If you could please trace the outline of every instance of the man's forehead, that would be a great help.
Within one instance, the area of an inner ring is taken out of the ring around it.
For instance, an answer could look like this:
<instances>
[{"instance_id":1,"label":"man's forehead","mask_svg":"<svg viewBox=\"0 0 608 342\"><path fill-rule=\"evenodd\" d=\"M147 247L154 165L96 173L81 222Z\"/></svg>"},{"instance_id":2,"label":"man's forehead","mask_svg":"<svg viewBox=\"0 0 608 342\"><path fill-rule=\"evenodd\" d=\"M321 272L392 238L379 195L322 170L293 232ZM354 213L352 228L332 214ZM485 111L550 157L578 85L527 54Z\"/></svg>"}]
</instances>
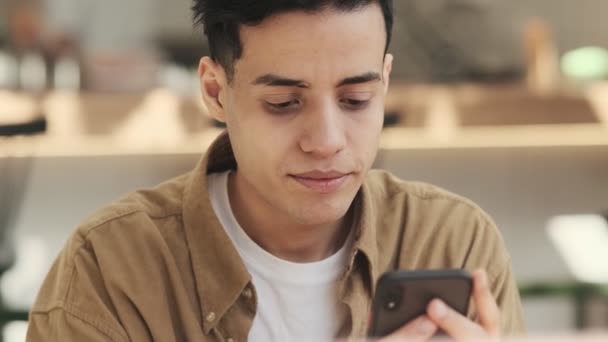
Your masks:
<instances>
[{"instance_id":1,"label":"man's forehead","mask_svg":"<svg viewBox=\"0 0 608 342\"><path fill-rule=\"evenodd\" d=\"M370 7L350 13L332 11L325 13L313 14L296 12L283 14L270 19L259 26L244 28L241 33L243 52L235 64L235 76L243 81L250 83L266 75L277 75L283 78L312 82L321 78L330 78L332 82L373 72L381 74L384 56L385 34L381 10ZM377 25L368 26L362 23L375 20Z\"/></svg>"},{"instance_id":2,"label":"man's forehead","mask_svg":"<svg viewBox=\"0 0 608 342\"><path fill-rule=\"evenodd\" d=\"M242 58L261 56L266 57L270 55L277 58L286 55L305 55L314 52L332 51L341 49L352 53L352 49L358 49L361 54L375 46L380 46L383 53L386 37L383 17L380 9L376 6L367 6L361 9L349 12L333 10L326 10L312 13L300 11L288 12L271 16L258 25L252 26L242 26L240 32L242 48Z\"/></svg>"}]
</instances>

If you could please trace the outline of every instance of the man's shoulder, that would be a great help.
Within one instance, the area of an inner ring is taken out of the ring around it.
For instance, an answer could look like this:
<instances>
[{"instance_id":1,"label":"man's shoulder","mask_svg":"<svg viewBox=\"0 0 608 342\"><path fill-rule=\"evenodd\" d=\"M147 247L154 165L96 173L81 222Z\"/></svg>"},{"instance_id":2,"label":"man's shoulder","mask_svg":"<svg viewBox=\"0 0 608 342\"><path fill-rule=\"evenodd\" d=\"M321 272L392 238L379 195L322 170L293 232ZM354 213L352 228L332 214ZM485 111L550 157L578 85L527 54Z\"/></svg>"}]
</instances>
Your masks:
<instances>
[{"instance_id":1,"label":"man's shoulder","mask_svg":"<svg viewBox=\"0 0 608 342\"><path fill-rule=\"evenodd\" d=\"M162 183L152 188L135 191L97 210L82 221L68 239L59 256L60 262L64 265L63 269L69 273L78 260L94 255L97 264L106 259L115 260L121 254L123 258L132 256L135 244L140 252L144 249L157 249L161 245L165 244L165 237L171 232L177 235L181 226L181 211L182 195L187 179L187 174Z\"/></svg>"},{"instance_id":2,"label":"man's shoulder","mask_svg":"<svg viewBox=\"0 0 608 342\"><path fill-rule=\"evenodd\" d=\"M114 232L123 234L125 230L138 230L156 228L155 222L172 217L181 216L184 190L190 174L185 174L159 184L155 187L137 190L127 194L115 201L95 211L80 223L73 238L79 238L85 241L91 234L104 233L110 234Z\"/></svg>"},{"instance_id":3,"label":"man's shoulder","mask_svg":"<svg viewBox=\"0 0 608 342\"><path fill-rule=\"evenodd\" d=\"M386 201L396 201L408 206L414 204L421 205L421 209L459 208L464 211L481 215L486 219L490 219L488 215L475 203L471 200L463 196L454 193L435 185L418 181L410 181L401 179L389 172L384 170L371 170L366 178L366 182L373 196Z\"/></svg>"},{"instance_id":4,"label":"man's shoulder","mask_svg":"<svg viewBox=\"0 0 608 342\"><path fill-rule=\"evenodd\" d=\"M501 233L492 219L481 207L470 200L434 185L421 182L404 181L385 171L372 171L366 181L375 203L379 244L390 246L402 251L400 265L407 268L432 268L451 267L460 268L469 265L481 266L485 263L490 264L505 264L508 256Z\"/></svg>"},{"instance_id":5,"label":"man's shoulder","mask_svg":"<svg viewBox=\"0 0 608 342\"><path fill-rule=\"evenodd\" d=\"M99 295L104 300L108 298L111 291L131 291L145 288L144 283L151 281L162 284L167 273L179 270L179 266L175 267L174 255L186 253L183 241L183 228L181 214L183 192L187 185L188 175L183 175L160 184L155 187L130 193L118 200L96 211L83 221L68 239L49 272L32 309L33 313L48 314L58 308L79 319L90 314L90 306L94 304L108 304L99 302ZM104 318L109 322L113 319L111 315Z\"/></svg>"}]
</instances>

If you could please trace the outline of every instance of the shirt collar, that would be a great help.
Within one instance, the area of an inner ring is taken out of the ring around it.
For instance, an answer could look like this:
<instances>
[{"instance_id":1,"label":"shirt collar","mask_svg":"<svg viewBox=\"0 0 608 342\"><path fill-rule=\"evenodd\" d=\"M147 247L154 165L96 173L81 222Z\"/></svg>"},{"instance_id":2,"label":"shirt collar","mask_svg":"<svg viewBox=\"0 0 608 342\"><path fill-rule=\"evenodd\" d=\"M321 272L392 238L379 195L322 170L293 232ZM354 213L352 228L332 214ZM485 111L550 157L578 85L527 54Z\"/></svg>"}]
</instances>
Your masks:
<instances>
[{"instance_id":1,"label":"shirt collar","mask_svg":"<svg viewBox=\"0 0 608 342\"><path fill-rule=\"evenodd\" d=\"M222 133L212 144L205 156L198 164L187 181L183 196L183 218L188 245L191 254L193 271L198 293L199 304L201 309L203 329L207 335L227 311L236 301L251 279L249 274L233 244L225 232L213 210L207 191L207 174L236 167L229 139L226 133Z\"/></svg>"},{"instance_id":2,"label":"shirt collar","mask_svg":"<svg viewBox=\"0 0 608 342\"><path fill-rule=\"evenodd\" d=\"M370 297L375 291L375 282L379 275L377 232L376 228L378 223L376 212L377 204L373 195L372 188L366 178L355 200L356 209L358 212L358 218L356 228L354 248L355 252L359 252L365 259L366 265L363 265L368 276L366 280L370 291ZM352 263L357 260L352 260L349 268L353 267Z\"/></svg>"},{"instance_id":3,"label":"shirt collar","mask_svg":"<svg viewBox=\"0 0 608 342\"><path fill-rule=\"evenodd\" d=\"M184 190L183 207L183 217L188 245L191 253L194 276L198 290L204 330L207 335L233 304L251 281L251 277L231 241L221 225L212 207L207 190L207 174L229 170L236 170L237 166L227 132L223 132L212 144L205 155L189 176ZM358 218L354 227L355 231L352 257L348 270L353 269L353 263L357 261L355 257L360 251L366 260L364 265L370 286L371 295L377 274L378 251L377 247L375 205L369 184L365 181L355 199L355 210L359 209Z\"/></svg>"}]
</instances>

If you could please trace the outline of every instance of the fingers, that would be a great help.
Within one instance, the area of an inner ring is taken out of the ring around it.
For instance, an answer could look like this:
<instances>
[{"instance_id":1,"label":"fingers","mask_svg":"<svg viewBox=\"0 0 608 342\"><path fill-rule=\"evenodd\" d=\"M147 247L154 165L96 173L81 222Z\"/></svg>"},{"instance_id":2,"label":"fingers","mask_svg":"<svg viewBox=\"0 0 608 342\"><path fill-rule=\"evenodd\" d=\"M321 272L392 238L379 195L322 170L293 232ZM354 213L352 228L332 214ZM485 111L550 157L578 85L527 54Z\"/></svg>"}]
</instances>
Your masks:
<instances>
[{"instance_id":1,"label":"fingers","mask_svg":"<svg viewBox=\"0 0 608 342\"><path fill-rule=\"evenodd\" d=\"M427 316L421 316L407 324L390 335L378 341L379 342L401 342L405 341L412 342L421 342L429 340L436 332L438 328Z\"/></svg>"},{"instance_id":2,"label":"fingers","mask_svg":"<svg viewBox=\"0 0 608 342\"><path fill-rule=\"evenodd\" d=\"M474 290L473 288L473 297L478 314L480 324L489 335L496 337L500 335L500 311L489 286L486 272L482 270L478 270L473 273Z\"/></svg>"},{"instance_id":3,"label":"fingers","mask_svg":"<svg viewBox=\"0 0 608 342\"><path fill-rule=\"evenodd\" d=\"M473 294L472 299L475 305L479 319L479 325L475 323L463 315L449 307L445 303L438 299L433 300L429 305L427 309L427 313L430 319L440 328L453 338L460 341L479 340L491 340L498 339L500 332L500 312L490 288L485 270L478 270L473 273Z\"/></svg>"},{"instance_id":4,"label":"fingers","mask_svg":"<svg viewBox=\"0 0 608 342\"><path fill-rule=\"evenodd\" d=\"M449 307L442 301L438 299L432 300L427 309L427 313L429 317L437 326L445 331L451 337L459 341L478 341L487 340L488 334L484 331L482 327L478 325L456 311Z\"/></svg>"},{"instance_id":5,"label":"fingers","mask_svg":"<svg viewBox=\"0 0 608 342\"><path fill-rule=\"evenodd\" d=\"M438 329L442 329L450 337L458 341L479 341L498 340L500 335L500 311L491 291L485 270L478 270L473 273L473 293L472 298L479 317L479 325L465 316L454 310L438 299L433 299L427 308L427 316L421 316L380 341L385 342L410 341L426 341L432 338Z\"/></svg>"}]
</instances>

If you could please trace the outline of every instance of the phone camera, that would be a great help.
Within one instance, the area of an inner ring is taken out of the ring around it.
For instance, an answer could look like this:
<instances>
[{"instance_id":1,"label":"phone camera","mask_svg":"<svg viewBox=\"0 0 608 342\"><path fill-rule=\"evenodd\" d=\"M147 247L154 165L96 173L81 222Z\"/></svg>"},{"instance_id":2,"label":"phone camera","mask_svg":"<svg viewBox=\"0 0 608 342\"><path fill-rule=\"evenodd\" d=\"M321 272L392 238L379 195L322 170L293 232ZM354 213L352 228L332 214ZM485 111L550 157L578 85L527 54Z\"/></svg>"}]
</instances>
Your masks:
<instances>
[{"instance_id":1,"label":"phone camera","mask_svg":"<svg viewBox=\"0 0 608 342\"><path fill-rule=\"evenodd\" d=\"M385 298L384 303L384 309L388 311L392 311L397 310L401 302L402 296L401 289L393 289L391 292L390 290L388 294Z\"/></svg>"}]
</instances>

